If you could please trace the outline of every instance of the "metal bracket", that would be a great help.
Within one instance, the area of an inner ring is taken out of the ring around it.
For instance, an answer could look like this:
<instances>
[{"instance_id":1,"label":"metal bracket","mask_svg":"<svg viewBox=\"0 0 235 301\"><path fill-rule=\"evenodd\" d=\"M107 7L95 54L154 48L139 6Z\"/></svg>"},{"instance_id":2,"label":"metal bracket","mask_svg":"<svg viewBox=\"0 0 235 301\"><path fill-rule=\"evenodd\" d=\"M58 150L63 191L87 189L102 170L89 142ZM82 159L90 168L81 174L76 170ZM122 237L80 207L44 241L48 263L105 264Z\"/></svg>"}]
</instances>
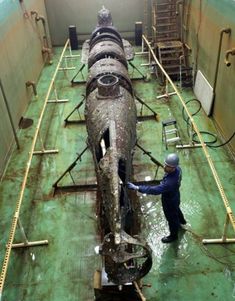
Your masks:
<instances>
[{"instance_id":1,"label":"metal bracket","mask_svg":"<svg viewBox=\"0 0 235 301\"><path fill-rule=\"evenodd\" d=\"M86 146L83 150L72 163L63 173L52 186L53 186L54 190L53 196L55 196L58 192L67 192L86 191L90 190L92 191L97 189L97 183L88 184L80 185L76 184L72 176L71 172L77 164L78 161L81 161L82 155L88 150L88 146ZM69 174L74 184L72 185L65 185L59 186L58 183L68 174Z\"/></svg>"},{"instance_id":2,"label":"metal bracket","mask_svg":"<svg viewBox=\"0 0 235 301\"><path fill-rule=\"evenodd\" d=\"M151 155L151 152L147 151L141 146L137 143L136 144L136 145L139 149L143 151L144 155L147 155L154 164L158 166L157 167L154 178L155 180L158 172L159 167L165 168L163 167L165 166ZM157 184L159 183L154 183L157 181L153 181L155 182L151 184ZM148 185L150 182L151 181L148 181ZM140 184L142 183L137 183Z\"/></svg>"},{"instance_id":3,"label":"metal bracket","mask_svg":"<svg viewBox=\"0 0 235 301\"><path fill-rule=\"evenodd\" d=\"M79 109L84 103L85 99L85 95L82 95L83 97L81 101L69 114L65 119L64 122L65 122L65 126L69 123L79 123L83 124L85 123L85 119L82 119L80 115ZM77 110L80 118L79 120L69 120L70 116Z\"/></svg>"},{"instance_id":4,"label":"metal bracket","mask_svg":"<svg viewBox=\"0 0 235 301\"><path fill-rule=\"evenodd\" d=\"M72 58L70 57L72 56L64 56L63 59L64 57L65 67L61 67L58 69L59 71L70 70L74 70L75 69L74 65L73 67L69 67L68 64L68 59Z\"/></svg>"},{"instance_id":5,"label":"metal bracket","mask_svg":"<svg viewBox=\"0 0 235 301\"><path fill-rule=\"evenodd\" d=\"M156 121L160 120L158 118L158 113L157 113L149 106L139 97L136 94L134 95L136 100L142 105L141 107L140 116L137 117L139 121L140 120L144 120L153 119L153 117ZM143 116L142 114L143 110L143 106L147 107L153 114L154 115L148 115Z\"/></svg>"},{"instance_id":6,"label":"metal bracket","mask_svg":"<svg viewBox=\"0 0 235 301\"><path fill-rule=\"evenodd\" d=\"M146 79L146 77L134 64L130 61L127 62L132 66L132 68L138 72L141 76L140 78L131 78L131 80L141 80L139 79L144 80Z\"/></svg>"},{"instance_id":7,"label":"metal bracket","mask_svg":"<svg viewBox=\"0 0 235 301\"><path fill-rule=\"evenodd\" d=\"M82 72L83 68L84 70L85 64L83 64L73 78L72 77L71 84L73 86L79 84L86 83L86 81ZM79 75L77 74L81 73L83 80L84 81L75 81L75 78Z\"/></svg>"},{"instance_id":8,"label":"metal bracket","mask_svg":"<svg viewBox=\"0 0 235 301\"><path fill-rule=\"evenodd\" d=\"M54 90L55 98L56 99L47 100L47 103L64 103L70 101L67 99L58 99L58 96L55 84L54 80L53 83Z\"/></svg>"},{"instance_id":9,"label":"metal bracket","mask_svg":"<svg viewBox=\"0 0 235 301\"><path fill-rule=\"evenodd\" d=\"M179 149L195 148L203 147L202 146L202 144L198 144L194 143L196 144L192 144L180 145L176 145L176 148Z\"/></svg>"},{"instance_id":10,"label":"metal bracket","mask_svg":"<svg viewBox=\"0 0 235 301\"><path fill-rule=\"evenodd\" d=\"M94 274L94 294L95 294L94 298L95 301L112 300L113 300L114 296L121 300L127 296L130 300L141 301L146 301L146 299L143 294L141 290L141 286L139 281L130 282L124 285L120 286L116 285L112 282L108 280L106 272L105 272L103 268L102 270L96 270Z\"/></svg>"},{"instance_id":11,"label":"metal bracket","mask_svg":"<svg viewBox=\"0 0 235 301\"><path fill-rule=\"evenodd\" d=\"M222 238L216 239L203 239L202 242L204 244L220 244L231 243L235 243L235 238L227 238L227 233L229 222L229 215L227 212L226 217L226 218L224 226Z\"/></svg>"},{"instance_id":12,"label":"metal bracket","mask_svg":"<svg viewBox=\"0 0 235 301\"><path fill-rule=\"evenodd\" d=\"M12 248L17 248L28 247L44 245L48 245L48 240L44 240L38 241L29 242L26 235L22 224L19 218L18 219L17 223L20 229L21 234L23 238L23 242L22 243L18 243L12 244Z\"/></svg>"},{"instance_id":13,"label":"metal bracket","mask_svg":"<svg viewBox=\"0 0 235 301\"><path fill-rule=\"evenodd\" d=\"M33 155L37 155L50 154L55 154L59 152L59 150L58 149L50 150L46 150L44 146L44 144L42 138L40 134L40 129L38 133L38 134L42 149L41 151L33 151Z\"/></svg>"}]
</instances>

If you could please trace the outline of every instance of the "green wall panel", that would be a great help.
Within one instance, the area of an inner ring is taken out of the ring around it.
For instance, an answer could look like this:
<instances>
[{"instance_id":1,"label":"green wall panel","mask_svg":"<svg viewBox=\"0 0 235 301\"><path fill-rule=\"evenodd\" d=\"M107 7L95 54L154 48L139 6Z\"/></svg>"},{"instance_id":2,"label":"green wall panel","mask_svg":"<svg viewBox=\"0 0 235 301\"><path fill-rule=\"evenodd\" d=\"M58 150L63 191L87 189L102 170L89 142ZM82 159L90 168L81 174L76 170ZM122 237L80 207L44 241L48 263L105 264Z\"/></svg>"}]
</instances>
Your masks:
<instances>
[{"instance_id":1,"label":"green wall panel","mask_svg":"<svg viewBox=\"0 0 235 301\"><path fill-rule=\"evenodd\" d=\"M18 1L6 0L0 2L0 75L14 123L14 127L18 130L18 124L21 117L24 113L33 94L30 88L27 89L25 83L29 80L36 82L44 65L44 59L41 52L42 46L43 27L41 22L35 23L35 16L31 16L31 11L36 11L41 15L46 15L44 0L24 0L22 4ZM9 118L0 92L0 109L1 113L0 124L0 131L1 137L0 148L0 178L3 171L10 153L11 149L14 144L14 139Z\"/></svg>"},{"instance_id":2,"label":"green wall panel","mask_svg":"<svg viewBox=\"0 0 235 301\"><path fill-rule=\"evenodd\" d=\"M2 93L0 93L0 115L4 122L1 122L0 125L0 135L1 139L0 146L0 170L3 172L9 156L9 152L11 148L11 146L13 142L13 137L10 122L7 111L5 103L3 97ZM11 137L10 139L8 138Z\"/></svg>"},{"instance_id":3,"label":"green wall panel","mask_svg":"<svg viewBox=\"0 0 235 301\"><path fill-rule=\"evenodd\" d=\"M18 9L19 5L16 1L8 0L0 0L0 25L4 23L11 14Z\"/></svg>"},{"instance_id":4,"label":"green wall panel","mask_svg":"<svg viewBox=\"0 0 235 301\"><path fill-rule=\"evenodd\" d=\"M234 117L235 107L234 97L235 89L234 83L235 73L235 56L230 56L229 59L231 63L231 67L227 67L224 62L226 51L235 47L235 1L231 0L200 0L191 0L186 2L189 12L187 30L185 34L187 44L192 48L192 53L190 58L195 70L201 70L213 88L216 75L216 66L221 29L229 27L231 28L231 35L224 34L221 49L215 94L214 108L212 116L216 122L226 140L232 135L235 130L235 121ZM235 140L233 139L230 144L234 152L235 150Z\"/></svg>"}]
</instances>

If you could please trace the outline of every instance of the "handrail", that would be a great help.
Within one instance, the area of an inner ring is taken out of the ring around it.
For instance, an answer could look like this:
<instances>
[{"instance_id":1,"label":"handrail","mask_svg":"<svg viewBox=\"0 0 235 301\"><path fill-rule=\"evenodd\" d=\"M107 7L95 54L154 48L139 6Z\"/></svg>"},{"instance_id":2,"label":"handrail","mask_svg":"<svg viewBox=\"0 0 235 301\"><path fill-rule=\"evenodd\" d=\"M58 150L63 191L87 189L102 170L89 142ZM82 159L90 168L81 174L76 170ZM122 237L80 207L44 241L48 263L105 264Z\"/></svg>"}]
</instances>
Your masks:
<instances>
[{"instance_id":1,"label":"handrail","mask_svg":"<svg viewBox=\"0 0 235 301\"><path fill-rule=\"evenodd\" d=\"M142 35L142 37L152 55L153 59L167 79L173 88L180 100L188 116L201 144L203 150L206 158L210 167L213 176L225 206L228 215L234 230L235 232L235 218L234 216L228 200L223 189L222 185L211 158L208 152L207 147L202 138L201 134L196 125L193 118L188 110L188 109L183 99L178 90L167 73L166 72L158 60L154 52L151 47L150 43L144 35Z\"/></svg>"},{"instance_id":2,"label":"handrail","mask_svg":"<svg viewBox=\"0 0 235 301\"><path fill-rule=\"evenodd\" d=\"M51 91L58 71L60 65L67 47L69 42L69 40L67 40L61 55L55 71L48 89L39 119L37 124L35 133L32 144L31 149L29 153L29 157L28 161L26 165L26 168L18 200L17 199L16 207L10 231L10 233L6 248L6 250L0 277L0 300L1 300L3 289L10 257L13 242L17 225L18 219L19 221L20 210L24 195L24 193L28 177L29 171L31 164L34 151L38 136L42 120Z\"/></svg>"}]
</instances>

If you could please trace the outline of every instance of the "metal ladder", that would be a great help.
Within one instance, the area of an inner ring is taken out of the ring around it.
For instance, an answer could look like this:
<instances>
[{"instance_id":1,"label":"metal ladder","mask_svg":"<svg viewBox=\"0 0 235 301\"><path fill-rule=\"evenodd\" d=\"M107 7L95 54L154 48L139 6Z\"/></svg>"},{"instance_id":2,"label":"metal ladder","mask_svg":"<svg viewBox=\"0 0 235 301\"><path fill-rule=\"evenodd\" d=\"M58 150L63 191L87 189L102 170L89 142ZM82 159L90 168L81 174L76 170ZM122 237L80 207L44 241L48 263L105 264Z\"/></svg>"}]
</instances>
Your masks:
<instances>
[{"instance_id":1,"label":"metal ladder","mask_svg":"<svg viewBox=\"0 0 235 301\"><path fill-rule=\"evenodd\" d=\"M162 142L165 143L166 149L168 149L168 144L171 143L181 141L180 134L179 136L179 131L177 125L177 123L175 119L170 119L162 121Z\"/></svg>"},{"instance_id":2,"label":"metal ladder","mask_svg":"<svg viewBox=\"0 0 235 301\"><path fill-rule=\"evenodd\" d=\"M154 30L156 34L156 43L166 41L178 40L179 38L179 31L176 12L176 0L156 0L153 6L153 13L154 11L153 18L153 24Z\"/></svg>"},{"instance_id":3,"label":"metal ladder","mask_svg":"<svg viewBox=\"0 0 235 301\"><path fill-rule=\"evenodd\" d=\"M178 17L179 13L178 8L180 1L174 0L152 0L152 30L153 46L161 64L172 80L180 80L180 87L185 86L191 87L193 84L192 68L189 67L187 57L189 54L188 50L180 39L182 36L182 25ZM160 79L163 84L166 79L160 71Z\"/></svg>"},{"instance_id":4,"label":"metal ladder","mask_svg":"<svg viewBox=\"0 0 235 301\"><path fill-rule=\"evenodd\" d=\"M170 76L171 77L176 80L183 75L181 73L187 72L181 69L186 66L184 51L183 44L179 41L170 41L168 42L161 42L157 43L159 60L163 67Z\"/></svg>"}]
</instances>

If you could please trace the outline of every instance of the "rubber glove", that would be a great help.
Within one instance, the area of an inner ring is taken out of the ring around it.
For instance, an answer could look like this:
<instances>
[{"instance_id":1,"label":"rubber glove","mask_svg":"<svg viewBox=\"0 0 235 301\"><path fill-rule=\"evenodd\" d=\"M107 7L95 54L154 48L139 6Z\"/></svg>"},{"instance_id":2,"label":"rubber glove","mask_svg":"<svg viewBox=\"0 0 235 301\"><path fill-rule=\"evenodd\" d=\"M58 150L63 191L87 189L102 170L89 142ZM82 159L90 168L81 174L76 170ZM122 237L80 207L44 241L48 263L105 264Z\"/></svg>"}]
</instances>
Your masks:
<instances>
[{"instance_id":1,"label":"rubber glove","mask_svg":"<svg viewBox=\"0 0 235 301\"><path fill-rule=\"evenodd\" d=\"M138 192L139 187L130 182L127 183L127 188L133 190L137 190Z\"/></svg>"}]
</instances>

